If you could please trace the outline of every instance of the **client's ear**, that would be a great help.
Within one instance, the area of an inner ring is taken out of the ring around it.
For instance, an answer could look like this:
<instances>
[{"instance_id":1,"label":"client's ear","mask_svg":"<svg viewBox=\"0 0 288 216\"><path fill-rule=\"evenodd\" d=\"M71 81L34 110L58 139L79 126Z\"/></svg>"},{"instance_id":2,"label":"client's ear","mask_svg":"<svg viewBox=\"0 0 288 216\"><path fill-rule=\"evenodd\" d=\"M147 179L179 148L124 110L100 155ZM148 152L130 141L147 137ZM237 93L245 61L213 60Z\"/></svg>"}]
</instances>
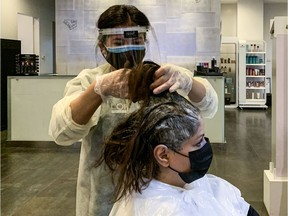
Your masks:
<instances>
[{"instance_id":1,"label":"client's ear","mask_svg":"<svg viewBox=\"0 0 288 216\"><path fill-rule=\"evenodd\" d=\"M167 154L169 150L170 149L166 148L168 147L162 144L160 144L155 147L153 153L154 151L154 156L156 160L159 164L160 165L164 167L168 167L169 165L169 160L167 156Z\"/></svg>"}]
</instances>

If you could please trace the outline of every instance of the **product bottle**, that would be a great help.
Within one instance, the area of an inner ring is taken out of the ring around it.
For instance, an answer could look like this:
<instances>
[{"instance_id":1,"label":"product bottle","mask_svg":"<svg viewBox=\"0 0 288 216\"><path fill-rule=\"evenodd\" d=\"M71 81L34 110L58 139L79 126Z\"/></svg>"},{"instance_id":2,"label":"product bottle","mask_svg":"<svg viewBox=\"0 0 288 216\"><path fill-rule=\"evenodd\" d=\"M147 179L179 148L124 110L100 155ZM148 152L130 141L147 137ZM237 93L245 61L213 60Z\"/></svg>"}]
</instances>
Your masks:
<instances>
[{"instance_id":1,"label":"product bottle","mask_svg":"<svg viewBox=\"0 0 288 216\"><path fill-rule=\"evenodd\" d=\"M248 64L253 64L253 56L250 55L248 58Z\"/></svg>"},{"instance_id":2,"label":"product bottle","mask_svg":"<svg viewBox=\"0 0 288 216\"><path fill-rule=\"evenodd\" d=\"M215 68L217 64L217 62L215 58L213 56L213 59L211 61L211 68Z\"/></svg>"}]
</instances>

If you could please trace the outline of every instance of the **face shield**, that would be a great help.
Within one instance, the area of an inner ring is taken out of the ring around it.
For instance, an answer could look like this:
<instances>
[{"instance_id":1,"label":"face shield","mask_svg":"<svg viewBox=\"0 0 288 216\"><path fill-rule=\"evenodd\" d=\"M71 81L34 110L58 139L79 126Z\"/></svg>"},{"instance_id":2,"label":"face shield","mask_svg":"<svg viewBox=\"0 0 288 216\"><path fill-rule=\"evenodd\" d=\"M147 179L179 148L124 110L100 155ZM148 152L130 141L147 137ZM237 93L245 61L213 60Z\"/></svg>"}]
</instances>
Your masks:
<instances>
[{"instance_id":1,"label":"face shield","mask_svg":"<svg viewBox=\"0 0 288 216\"><path fill-rule=\"evenodd\" d=\"M104 58L112 67L116 69L125 68L131 68L144 60L153 60L154 57L151 57L151 52L150 43L152 40L154 45L153 48L154 56L158 56L155 61L160 64L160 56L158 46L154 46L157 44L155 34L151 37L151 31L149 27L131 26L133 27L119 28L100 29L98 39L98 46L96 51L96 55L99 49ZM98 64L101 61L97 61ZM157 47L157 49L154 48Z\"/></svg>"}]
</instances>

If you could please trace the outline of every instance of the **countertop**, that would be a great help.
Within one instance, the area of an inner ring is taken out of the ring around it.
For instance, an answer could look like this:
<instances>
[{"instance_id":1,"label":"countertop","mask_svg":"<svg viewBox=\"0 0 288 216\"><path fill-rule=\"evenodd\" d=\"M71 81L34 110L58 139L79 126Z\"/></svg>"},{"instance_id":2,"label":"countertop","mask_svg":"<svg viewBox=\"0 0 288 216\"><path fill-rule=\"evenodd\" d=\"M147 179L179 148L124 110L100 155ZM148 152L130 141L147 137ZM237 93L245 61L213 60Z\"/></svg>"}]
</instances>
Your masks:
<instances>
[{"instance_id":1,"label":"countertop","mask_svg":"<svg viewBox=\"0 0 288 216\"><path fill-rule=\"evenodd\" d=\"M51 74L43 74L45 75L32 76L26 75L28 76L23 75L25 76L8 76L8 79L48 79L46 78L50 79L65 78L73 78L77 76L75 75L67 75Z\"/></svg>"}]
</instances>

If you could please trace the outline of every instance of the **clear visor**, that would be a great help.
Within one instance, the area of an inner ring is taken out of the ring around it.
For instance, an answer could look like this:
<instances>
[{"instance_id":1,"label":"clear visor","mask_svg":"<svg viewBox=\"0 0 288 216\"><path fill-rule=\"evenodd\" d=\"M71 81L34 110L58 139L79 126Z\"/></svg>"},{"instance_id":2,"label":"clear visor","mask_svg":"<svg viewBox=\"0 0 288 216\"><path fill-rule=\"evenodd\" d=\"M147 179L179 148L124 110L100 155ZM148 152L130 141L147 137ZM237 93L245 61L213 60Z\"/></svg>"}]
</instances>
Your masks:
<instances>
[{"instance_id":1,"label":"clear visor","mask_svg":"<svg viewBox=\"0 0 288 216\"><path fill-rule=\"evenodd\" d=\"M137 63L139 63L139 60L151 60L156 62L160 64L160 56L157 39L152 27L144 26L131 26L133 27L100 29L98 32L98 43L96 49L96 54L97 66L104 62L102 61L98 51L103 55L106 61L112 65L111 58L113 57L113 62L118 61L117 65L124 65L119 61L123 61L124 56L115 56L116 54L120 54L129 51L129 56L126 55L126 57L132 59ZM114 55L112 57L111 53Z\"/></svg>"}]
</instances>

